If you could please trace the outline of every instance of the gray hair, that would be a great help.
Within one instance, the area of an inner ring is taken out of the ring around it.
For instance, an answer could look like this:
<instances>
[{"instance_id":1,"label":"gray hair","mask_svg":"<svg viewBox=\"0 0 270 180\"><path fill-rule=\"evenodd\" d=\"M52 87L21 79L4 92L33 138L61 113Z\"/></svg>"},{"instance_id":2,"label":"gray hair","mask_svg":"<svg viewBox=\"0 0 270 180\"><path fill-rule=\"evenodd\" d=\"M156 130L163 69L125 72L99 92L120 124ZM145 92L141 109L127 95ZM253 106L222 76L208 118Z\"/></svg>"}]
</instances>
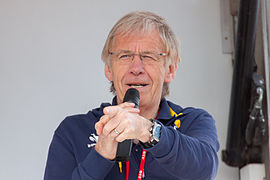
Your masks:
<instances>
[{"instance_id":1,"label":"gray hair","mask_svg":"<svg viewBox=\"0 0 270 180\"><path fill-rule=\"evenodd\" d=\"M151 12L143 11L136 11L129 13L121 18L113 27L110 32L108 36L103 49L101 58L106 64L110 66L109 52L111 48L115 35L130 35L133 33L141 32L140 33L150 32L155 29L157 30L164 45L166 53L168 53L166 60L166 64L171 63L176 64L180 62L179 44L175 35L167 23L165 19L158 15ZM169 87L168 83L164 83L163 88L162 94L162 98L169 94ZM112 82L111 91L115 94L115 90L113 82Z\"/></svg>"}]
</instances>

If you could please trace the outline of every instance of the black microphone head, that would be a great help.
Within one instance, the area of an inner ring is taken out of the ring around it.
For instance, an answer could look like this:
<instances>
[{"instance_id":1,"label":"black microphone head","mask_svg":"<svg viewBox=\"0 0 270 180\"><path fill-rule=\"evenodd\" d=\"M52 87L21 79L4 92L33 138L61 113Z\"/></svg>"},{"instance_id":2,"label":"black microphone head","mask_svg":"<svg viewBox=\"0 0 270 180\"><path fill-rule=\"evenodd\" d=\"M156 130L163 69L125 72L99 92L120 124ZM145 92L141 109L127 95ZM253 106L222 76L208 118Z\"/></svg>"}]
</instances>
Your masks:
<instances>
[{"instance_id":1,"label":"black microphone head","mask_svg":"<svg viewBox=\"0 0 270 180\"><path fill-rule=\"evenodd\" d=\"M139 92L138 90L134 88L131 88L127 90L125 94L123 102L131 102L135 104L135 108L138 108L139 107L139 103L140 97Z\"/></svg>"}]
</instances>

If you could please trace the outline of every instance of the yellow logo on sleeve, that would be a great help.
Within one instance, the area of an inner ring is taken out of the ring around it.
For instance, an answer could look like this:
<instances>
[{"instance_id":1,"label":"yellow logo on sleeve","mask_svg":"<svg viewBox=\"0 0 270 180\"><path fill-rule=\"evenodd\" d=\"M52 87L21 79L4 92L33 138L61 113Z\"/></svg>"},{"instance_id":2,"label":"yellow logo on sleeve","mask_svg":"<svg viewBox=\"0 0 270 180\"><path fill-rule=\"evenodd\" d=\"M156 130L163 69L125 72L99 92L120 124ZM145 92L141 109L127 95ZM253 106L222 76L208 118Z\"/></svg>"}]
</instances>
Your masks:
<instances>
[{"instance_id":1,"label":"yellow logo on sleeve","mask_svg":"<svg viewBox=\"0 0 270 180\"><path fill-rule=\"evenodd\" d=\"M176 128L180 128L181 124L181 122L178 118L174 123L176 127Z\"/></svg>"},{"instance_id":2,"label":"yellow logo on sleeve","mask_svg":"<svg viewBox=\"0 0 270 180\"><path fill-rule=\"evenodd\" d=\"M176 121L175 119L174 125L174 129L179 128L180 128L181 124L181 122L178 118ZM171 116L173 116L177 117L183 114L184 113L180 113L178 114L175 112L169 107Z\"/></svg>"}]
</instances>

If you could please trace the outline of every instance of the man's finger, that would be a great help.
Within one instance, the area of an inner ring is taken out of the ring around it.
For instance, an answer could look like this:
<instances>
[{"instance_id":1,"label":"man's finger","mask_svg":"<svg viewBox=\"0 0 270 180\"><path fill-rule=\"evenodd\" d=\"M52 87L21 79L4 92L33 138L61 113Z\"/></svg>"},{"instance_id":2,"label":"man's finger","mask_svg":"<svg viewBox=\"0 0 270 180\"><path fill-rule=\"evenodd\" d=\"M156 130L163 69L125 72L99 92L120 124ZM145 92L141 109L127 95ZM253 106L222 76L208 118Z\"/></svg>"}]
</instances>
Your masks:
<instances>
[{"instance_id":1,"label":"man's finger","mask_svg":"<svg viewBox=\"0 0 270 180\"><path fill-rule=\"evenodd\" d=\"M118 105L118 106L123 108L130 107L134 107L135 105L135 103L129 102L125 102Z\"/></svg>"},{"instance_id":2,"label":"man's finger","mask_svg":"<svg viewBox=\"0 0 270 180\"><path fill-rule=\"evenodd\" d=\"M107 115L103 115L100 119L95 125L95 128L98 135L100 135L102 131L105 124L109 121L110 117Z\"/></svg>"},{"instance_id":3,"label":"man's finger","mask_svg":"<svg viewBox=\"0 0 270 180\"><path fill-rule=\"evenodd\" d=\"M124 132L122 133L115 138L116 141L118 142L122 142L127 139L131 139L127 137L125 132Z\"/></svg>"},{"instance_id":4,"label":"man's finger","mask_svg":"<svg viewBox=\"0 0 270 180\"><path fill-rule=\"evenodd\" d=\"M112 118L104 125L103 131L102 131L104 135L108 135L110 133L120 124L121 120L118 116L116 116Z\"/></svg>"},{"instance_id":5,"label":"man's finger","mask_svg":"<svg viewBox=\"0 0 270 180\"><path fill-rule=\"evenodd\" d=\"M124 103L122 103L118 105L114 106L108 106L103 109L104 114L109 114L110 116L111 117L118 113L121 109L132 108L134 108L135 104L134 103L126 102Z\"/></svg>"},{"instance_id":6,"label":"man's finger","mask_svg":"<svg viewBox=\"0 0 270 180\"><path fill-rule=\"evenodd\" d=\"M103 125L97 122L95 125L95 127L97 135L100 135L103 129Z\"/></svg>"},{"instance_id":7,"label":"man's finger","mask_svg":"<svg viewBox=\"0 0 270 180\"><path fill-rule=\"evenodd\" d=\"M119 106L109 106L103 109L104 113L104 114L109 115L110 118L112 118L120 112L124 110L128 111L129 112L138 113L141 111L137 108L132 107L134 106L123 106L125 107L121 106L123 107Z\"/></svg>"}]
</instances>

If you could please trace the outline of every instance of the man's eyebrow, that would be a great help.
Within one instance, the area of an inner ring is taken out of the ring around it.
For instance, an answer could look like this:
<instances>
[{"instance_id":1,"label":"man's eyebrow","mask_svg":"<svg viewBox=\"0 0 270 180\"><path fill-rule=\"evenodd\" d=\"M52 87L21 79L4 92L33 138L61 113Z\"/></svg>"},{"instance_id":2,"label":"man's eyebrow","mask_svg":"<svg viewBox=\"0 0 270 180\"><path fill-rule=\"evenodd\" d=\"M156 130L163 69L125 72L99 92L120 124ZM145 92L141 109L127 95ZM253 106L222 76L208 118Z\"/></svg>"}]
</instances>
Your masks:
<instances>
[{"instance_id":1,"label":"man's eyebrow","mask_svg":"<svg viewBox=\"0 0 270 180\"><path fill-rule=\"evenodd\" d=\"M148 54L155 53L155 51L143 51L140 53Z\"/></svg>"},{"instance_id":2,"label":"man's eyebrow","mask_svg":"<svg viewBox=\"0 0 270 180\"><path fill-rule=\"evenodd\" d=\"M124 53L129 53L133 52L133 51L122 49L118 50L117 51L117 52Z\"/></svg>"},{"instance_id":3,"label":"man's eyebrow","mask_svg":"<svg viewBox=\"0 0 270 180\"><path fill-rule=\"evenodd\" d=\"M134 51L122 49L121 49L116 52L127 53L134 53ZM139 53L148 54L157 52L153 50L154 51L150 50L145 50L147 51L139 51Z\"/></svg>"}]
</instances>

